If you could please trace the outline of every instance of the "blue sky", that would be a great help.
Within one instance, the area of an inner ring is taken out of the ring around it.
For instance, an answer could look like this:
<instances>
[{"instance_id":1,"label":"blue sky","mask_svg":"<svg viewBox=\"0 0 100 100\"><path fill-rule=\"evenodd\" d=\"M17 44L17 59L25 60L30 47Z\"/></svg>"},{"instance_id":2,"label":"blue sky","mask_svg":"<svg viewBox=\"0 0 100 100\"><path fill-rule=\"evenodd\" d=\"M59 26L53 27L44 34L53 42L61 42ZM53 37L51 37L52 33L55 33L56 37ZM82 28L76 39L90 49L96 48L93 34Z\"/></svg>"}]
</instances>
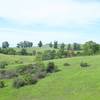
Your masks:
<instances>
[{"instance_id":1,"label":"blue sky","mask_svg":"<svg viewBox=\"0 0 100 100\"><path fill-rule=\"evenodd\" d=\"M93 40L100 43L100 38L99 40L100 35L99 30L100 32L100 1L98 0L0 0L0 45L1 43L1 42L6 40L6 41L10 42L12 46L20 41L26 40L33 41L35 45L39 40L41 40L45 43L52 41L57 40L60 42L70 43L75 42L80 42L82 43L89 40Z\"/></svg>"}]
</instances>

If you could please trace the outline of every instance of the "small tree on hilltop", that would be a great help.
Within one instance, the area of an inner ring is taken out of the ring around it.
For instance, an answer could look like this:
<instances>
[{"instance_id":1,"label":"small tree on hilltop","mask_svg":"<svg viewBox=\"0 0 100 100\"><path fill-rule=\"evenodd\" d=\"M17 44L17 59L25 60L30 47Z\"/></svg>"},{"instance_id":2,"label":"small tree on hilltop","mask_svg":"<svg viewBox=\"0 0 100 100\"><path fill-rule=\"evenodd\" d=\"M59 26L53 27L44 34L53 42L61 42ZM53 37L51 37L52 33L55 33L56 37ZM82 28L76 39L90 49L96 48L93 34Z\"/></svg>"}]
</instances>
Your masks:
<instances>
[{"instance_id":1,"label":"small tree on hilltop","mask_svg":"<svg viewBox=\"0 0 100 100\"><path fill-rule=\"evenodd\" d=\"M39 41L38 46L41 47L43 46L42 41Z\"/></svg>"},{"instance_id":2,"label":"small tree on hilltop","mask_svg":"<svg viewBox=\"0 0 100 100\"><path fill-rule=\"evenodd\" d=\"M6 41L2 43L2 48L8 48L9 47L9 43Z\"/></svg>"},{"instance_id":3,"label":"small tree on hilltop","mask_svg":"<svg viewBox=\"0 0 100 100\"><path fill-rule=\"evenodd\" d=\"M23 48L20 52L21 55L27 55L28 54L26 49Z\"/></svg>"},{"instance_id":4,"label":"small tree on hilltop","mask_svg":"<svg viewBox=\"0 0 100 100\"><path fill-rule=\"evenodd\" d=\"M58 42L56 40L54 43L54 48L57 49L58 47Z\"/></svg>"},{"instance_id":5,"label":"small tree on hilltop","mask_svg":"<svg viewBox=\"0 0 100 100\"><path fill-rule=\"evenodd\" d=\"M67 50L72 50L71 44L68 44L67 46Z\"/></svg>"},{"instance_id":6,"label":"small tree on hilltop","mask_svg":"<svg viewBox=\"0 0 100 100\"><path fill-rule=\"evenodd\" d=\"M63 42L60 47L61 49L65 49L65 44Z\"/></svg>"},{"instance_id":7,"label":"small tree on hilltop","mask_svg":"<svg viewBox=\"0 0 100 100\"><path fill-rule=\"evenodd\" d=\"M54 47L53 46L52 42L50 42L49 45L50 48Z\"/></svg>"},{"instance_id":8,"label":"small tree on hilltop","mask_svg":"<svg viewBox=\"0 0 100 100\"><path fill-rule=\"evenodd\" d=\"M86 42L83 46L84 53L87 55L92 55L98 52L99 50L99 45L95 42L91 41L87 41L89 42Z\"/></svg>"}]
</instances>

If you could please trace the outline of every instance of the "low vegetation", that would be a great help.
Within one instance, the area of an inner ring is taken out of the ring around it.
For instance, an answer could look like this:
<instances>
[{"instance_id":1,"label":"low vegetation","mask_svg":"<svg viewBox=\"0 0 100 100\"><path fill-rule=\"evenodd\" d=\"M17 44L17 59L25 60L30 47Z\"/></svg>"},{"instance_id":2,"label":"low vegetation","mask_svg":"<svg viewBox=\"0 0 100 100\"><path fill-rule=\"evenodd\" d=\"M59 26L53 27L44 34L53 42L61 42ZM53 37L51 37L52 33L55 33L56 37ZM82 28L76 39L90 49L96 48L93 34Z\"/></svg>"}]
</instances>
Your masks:
<instances>
[{"instance_id":1,"label":"low vegetation","mask_svg":"<svg viewBox=\"0 0 100 100\"><path fill-rule=\"evenodd\" d=\"M0 84L0 88L4 88L5 86L4 80L3 82L1 79Z\"/></svg>"},{"instance_id":2,"label":"low vegetation","mask_svg":"<svg viewBox=\"0 0 100 100\"><path fill-rule=\"evenodd\" d=\"M99 100L99 86L100 82L99 78L100 72L100 67L99 69L100 62L96 60L100 58L100 56L98 55L100 51L99 46L100 45L92 41L87 42L83 45L77 43L71 44L67 44L67 45L63 43L59 45L57 41L53 42L55 43L50 42L48 49L44 48L43 45L42 41L39 41L37 49L32 48L33 44L32 42L27 41L21 42L17 44L17 48L9 48L10 43L9 45L8 41L3 42L2 47L0 50L0 100L6 100L10 99L17 100L34 100L32 99L41 100L58 100L63 99L65 100L66 98L70 100L78 100L82 99L83 100L94 100L94 96L96 100ZM31 52L27 51L31 49Z\"/></svg>"},{"instance_id":3,"label":"low vegetation","mask_svg":"<svg viewBox=\"0 0 100 100\"><path fill-rule=\"evenodd\" d=\"M89 67L90 65L89 64L85 62L81 62L80 65L82 67Z\"/></svg>"}]
</instances>

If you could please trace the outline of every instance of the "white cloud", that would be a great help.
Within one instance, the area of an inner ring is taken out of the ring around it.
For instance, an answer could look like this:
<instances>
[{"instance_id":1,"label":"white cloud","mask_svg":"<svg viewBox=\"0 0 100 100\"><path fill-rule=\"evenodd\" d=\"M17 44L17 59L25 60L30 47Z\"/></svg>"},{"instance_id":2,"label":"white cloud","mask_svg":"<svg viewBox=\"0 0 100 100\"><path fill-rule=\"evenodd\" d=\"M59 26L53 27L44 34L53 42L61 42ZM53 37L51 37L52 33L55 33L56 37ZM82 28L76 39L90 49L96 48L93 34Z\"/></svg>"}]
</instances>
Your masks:
<instances>
[{"instance_id":1,"label":"white cloud","mask_svg":"<svg viewBox=\"0 0 100 100\"><path fill-rule=\"evenodd\" d=\"M99 42L100 42L99 37L98 35L98 37L92 34L89 34L87 29L92 30L94 30L93 29L87 25L92 23L99 18L100 18L100 3L96 2L89 2L87 3L77 2L73 0L0 0L0 17L7 18L15 21L19 24L14 27L10 26L8 26L13 28L0 28L0 43L5 40L10 42L13 45L21 41L26 40L32 41L36 43L40 40L41 40L46 43L47 42L53 41L55 40L59 40L59 42L77 42L82 42L90 40L95 40ZM59 31L56 29L54 30L57 31L57 32L53 32L52 28L58 27L62 29L64 31L63 28L68 27L68 24L70 28L69 31L66 28L66 32L58 32ZM32 29L28 29L25 27L33 25L33 27L35 26L34 23L37 24L39 24L41 25L39 29L38 25L36 27L36 32L32 31L28 31ZM75 27L79 27L79 31L75 30L74 31ZM45 26L41 27L43 23L43 25ZM82 29L80 28L81 26L82 28ZM86 29L84 28L85 26L86 28ZM43 29L43 30L41 29L42 27ZM73 28L74 26L74 30ZM47 29L47 33L46 31Z\"/></svg>"},{"instance_id":2,"label":"white cloud","mask_svg":"<svg viewBox=\"0 0 100 100\"><path fill-rule=\"evenodd\" d=\"M77 41L77 39L79 43L80 39L79 41L78 39L80 38L82 34L78 33L68 32L37 32L29 31L19 30L4 28L0 28L0 32L1 34L0 39L0 43L6 40L7 41L11 43L11 45L12 45L16 46L14 45L21 41L27 40L29 41L33 41L35 44L39 43L37 42L41 40L45 43L48 43L52 41L52 42L56 40L60 42L60 43L63 42L67 43L75 41ZM73 35L73 34L77 34L78 35Z\"/></svg>"},{"instance_id":3,"label":"white cloud","mask_svg":"<svg viewBox=\"0 0 100 100\"><path fill-rule=\"evenodd\" d=\"M76 42L81 43L91 40L95 41L99 43L100 43L100 41L99 36L100 38L99 34L97 38L97 35L93 34L84 33L78 32L47 32L49 31L45 32L37 32L22 30L6 28L0 28L0 46L3 41L8 41L11 45L12 46L16 46L16 45L18 42L26 40L34 42L34 46L35 45L39 42L38 41L42 40L44 44L45 43L48 43L52 41L52 42L56 40L60 43L64 42L65 43L71 43Z\"/></svg>"},{"instance_id":4,"label":"white cloud","mask_svg":"<svg viewBox=\"0 0 100 100\"><path fill-rule=\"evenodd\" d=\"M28 22L35 22L33 21L40 22L38 21L46 23L51 26L64 25L73 23L82 24L82 25L85 24L92 22L90 21L94 21L98 18L100 18L100 4L97 2L92 2L85 4L87 3L82 3L69 0L0 0L0 16L9 18L17 21Z\"/></svg>"}]
</instances>

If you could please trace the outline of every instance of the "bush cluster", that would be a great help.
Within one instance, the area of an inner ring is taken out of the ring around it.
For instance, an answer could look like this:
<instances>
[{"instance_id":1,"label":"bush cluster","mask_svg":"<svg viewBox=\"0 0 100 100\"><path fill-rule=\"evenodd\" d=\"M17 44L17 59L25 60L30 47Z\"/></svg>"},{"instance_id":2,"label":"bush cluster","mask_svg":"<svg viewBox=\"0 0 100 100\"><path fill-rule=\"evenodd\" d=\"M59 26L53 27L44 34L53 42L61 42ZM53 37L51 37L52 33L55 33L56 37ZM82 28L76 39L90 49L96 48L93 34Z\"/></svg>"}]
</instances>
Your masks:
<instances>
[{"instance_id":1,"label":"bush cluster","mask_svg":"<svg viewBox=\"0 0 100 100\"><path fill-rule=\"evenodd\" d=\"M13 87L18 88L25 86L25 80L22 78L16 78L13 82Z\"/></svg>"},{"instance_id":2,"label":"bush cluster","mask_svg":"<svg viewBox=\"0 0 100 100\"><path fill-rule=\"evenodd\" d=\"M30 85L35 84L38 82L38 78L34 76L30 75L32 74L28 74L23 77L17 77L13 82L13 86L14 88L18 88L22 87L26 85Z\"/></svg>"},{"instance_id":3,"label":"bush cluster","mask_svg":"<svg viewBox=\"0 0 100 100\"><path fill-rule=\"evenodd\" d=\"M89 64L85 62L81 62L80 65L82 67L88 67L89 65Z\"/></svg>"},{"instance_id":4,"label":"bush cluster","mask_svg":"<svg viewBox=\"0 0 100 100\"><path fill-rule=\"evenodd\" d=\"M0 68L3 68L1 69L5 68L6 65L7 67L8 63L4 61L3 61L1 62L0 63Z\"/></svg>"},{"instance_id":5,"label":"bush cluster","mask_svg":"<svg viewBox=\"0 0 100 100\"><path fill-rule=\"evenodd\" d=\"M51 73L59 71L58 70L58 69L54 62L49 62L47 66L47 73Z\"/></svg>"},{"instance_id":6,"label":"bush cluster","mask_svg":"<svg viewBox=\"0 0 100 100\"><path fill-rule=\"evenodd\" d=\"M13 87L18 88L22 87L26 85L36 84L38 81L39 80L46 77L48 74L49 73L53 73L58 71L58 69L54 62L50 62L46 65L48 66L44 66L44 63L40 62L42 63L30 64L26 65L20 64L15 71L15 69L1 69L0 72L0 79L10 79L14 78L13 83ZM3 88L5 85L3 81L0 81L0 88ZM6 63L3 64L6 65Z\"/></svg>"},{"instance_id":7,"label":"bush cluster","mask_svg":"<svg viewBox=\"0 0 100 100\"><path fill-rule=\"evenodd\" d=\"M10 79L18 76L17 72L14 70L7 70L3 69L5 70L0 70L0 79Z\"/></svg>"},{"instance_id":8,"label":"bush cluster","mask_svg":"<svg viewBox=\"0 0 100 100\"><path fill-rule=\"evenodd\" d=\"M70 64L68 63L64 63L64 66L70 66Z\"/></svg>"},{"instance_id":9,"label":"bush cluster","mask_svg":"<svg viewBox=\"0 0 100 100\"><path fill-rule=\"evenodd\" d=\"M5 85L4 81L0 81L0 88L4 88L5 86Z\"/></svg>"}]
</instances>

